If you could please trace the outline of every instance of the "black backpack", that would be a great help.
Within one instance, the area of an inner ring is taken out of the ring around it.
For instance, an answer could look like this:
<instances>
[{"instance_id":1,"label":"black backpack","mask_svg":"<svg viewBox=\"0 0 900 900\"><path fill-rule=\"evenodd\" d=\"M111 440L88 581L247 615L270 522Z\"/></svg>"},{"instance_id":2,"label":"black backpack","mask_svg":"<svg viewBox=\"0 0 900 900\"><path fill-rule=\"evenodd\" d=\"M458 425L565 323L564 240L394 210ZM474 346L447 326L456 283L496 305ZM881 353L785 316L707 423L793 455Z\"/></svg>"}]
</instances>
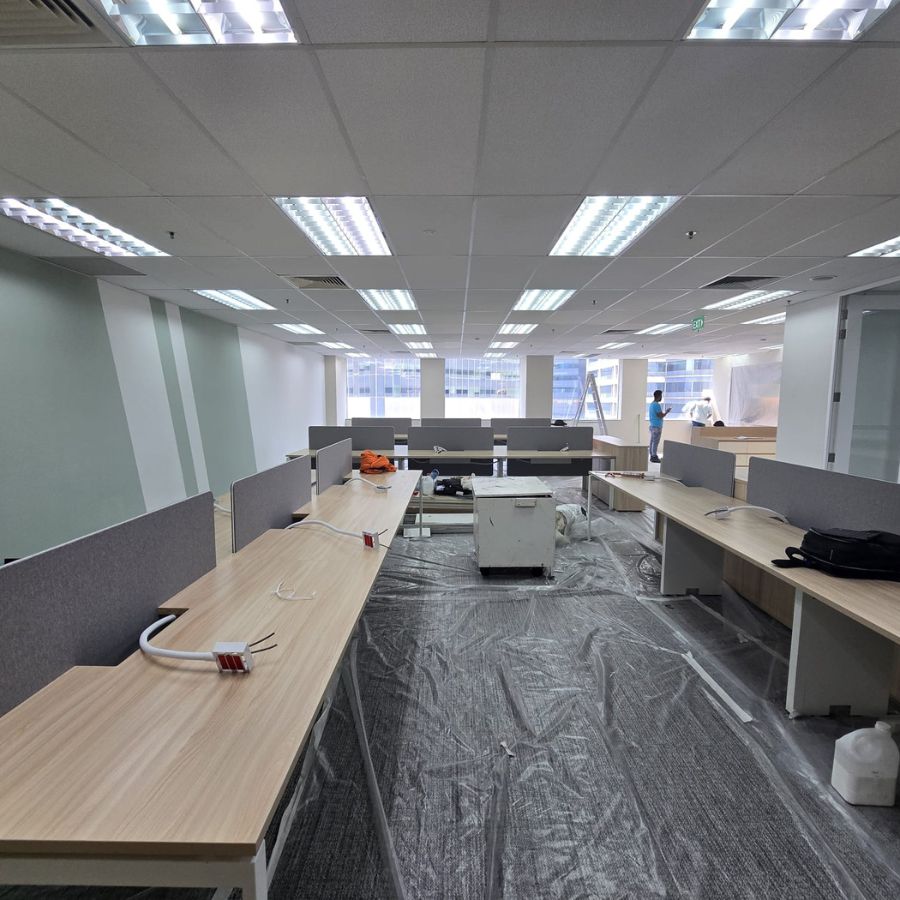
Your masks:
<instances>
[{"instance_id":1,"label":"black backpack","mask_svg":"<svg viewBox=\"0 0 900 900\"><path fill-rule=\"evenodd\" d=\"M799 567L815 568L834 576L900 581L900 535L881 531L856 531L840 529L811 529L805 533L799 548L787 547L785 551L788 559L772 560L773 565L780 568Z\"/></svg>"}]
</instances>

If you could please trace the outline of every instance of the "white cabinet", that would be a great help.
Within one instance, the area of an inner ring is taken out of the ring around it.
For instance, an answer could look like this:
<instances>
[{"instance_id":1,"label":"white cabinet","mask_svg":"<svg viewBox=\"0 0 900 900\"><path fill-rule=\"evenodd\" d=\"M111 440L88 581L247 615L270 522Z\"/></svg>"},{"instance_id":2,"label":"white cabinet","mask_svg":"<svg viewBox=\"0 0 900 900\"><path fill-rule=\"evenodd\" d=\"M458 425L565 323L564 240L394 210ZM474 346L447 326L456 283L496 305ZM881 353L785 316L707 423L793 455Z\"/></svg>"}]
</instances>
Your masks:
<instances>
[{"instance_id":1,"label":"white cabinet","mask_svg":"<svg viewBox=\"0 0 900 900\"><path fill-rule=\"evenodd\" d=\"M550 487L538 477L510 477L506 478L474 477L472 486L474 501L474 532L476 560L483 572L496 568L540 568L545 574L551 574L554 562L556 537L555 520L555 501Z\"/></svg>"}]
</instances>

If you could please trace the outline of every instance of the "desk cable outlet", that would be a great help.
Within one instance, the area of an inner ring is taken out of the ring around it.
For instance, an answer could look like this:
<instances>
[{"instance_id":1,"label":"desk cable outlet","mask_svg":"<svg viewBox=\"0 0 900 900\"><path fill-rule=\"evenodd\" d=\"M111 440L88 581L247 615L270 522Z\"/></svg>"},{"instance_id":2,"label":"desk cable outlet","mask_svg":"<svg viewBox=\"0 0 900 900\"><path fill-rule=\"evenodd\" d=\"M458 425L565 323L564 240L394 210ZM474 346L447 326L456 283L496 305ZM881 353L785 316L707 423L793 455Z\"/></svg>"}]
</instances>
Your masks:
<instances>
[{"instance_id":1,"label":"desk cable outlet","mask_svg":"<svg viewBox=\"0 0 900 900\"><path fill-rule=\"evenodd\" d=\"M433 445L433 452L438 453L442 453L447 452L446 448L443 447L439 445Z\"/></svg>"},{"instance_id":2,"label":"desk cable outlet","mask_svg":"<svg viewBox=\"0 0 900 900\"><path fill-rule=\"evenodd\" d=\"M215 662L220 673L249 673L253 667L253 654L273 649L279 645L274 644L256 649L258 645L275 636L273 632L251 643L243 642L217 642L211 651L188 651L157 647L150 644L149 639L155 632L176 619L176 615L167 615L149 626L141 633L139 641L140 649L146 654L150 656L183 660L195 660Z\"/></svg>"},{"instance_id":3,"label":"desk cable outlet","mask_svg":"<svg viewBox=\"0 0 900 900\"><path fill-rule=\"evenodd\" d=\"M304 519L287 526L287 530L308 526L318 526L323 527L337 534L362 539L364 547L374 550L378 550L380 546L380 535L385 533L386 529L380 532L368 531L355 532L342 529L322 520L312 519Z\"/></svg>"},{"instance_id":4,"label":"desk cable outlet","mask_svg":"<svg viewBox=\"0 0 900 900\"><path fill-rule=\"evenodd\" d=\"M358 475L354 475L349 478L346 483L349 483L353 481L359 481L372 487L379 492L387 492L391 486L390 484L381 484L362 477Z\"/></svg>"},{"instance_id":5,"label":"desk cable outlet","mask_svg":"<svg viewBox=\"0 0 900 900\"><path fill-rule=\"evenodd\" d=\"M774 510L767 507L755 505L744 505L742 506L727 506L717 507L704 513L705 516L717 519L724 519L729 517L732 512L746 510L755 510L767 513L769 517L777 520L785 524L790 524L787 518L783 515Z\"/></svg>"}]
</instances>

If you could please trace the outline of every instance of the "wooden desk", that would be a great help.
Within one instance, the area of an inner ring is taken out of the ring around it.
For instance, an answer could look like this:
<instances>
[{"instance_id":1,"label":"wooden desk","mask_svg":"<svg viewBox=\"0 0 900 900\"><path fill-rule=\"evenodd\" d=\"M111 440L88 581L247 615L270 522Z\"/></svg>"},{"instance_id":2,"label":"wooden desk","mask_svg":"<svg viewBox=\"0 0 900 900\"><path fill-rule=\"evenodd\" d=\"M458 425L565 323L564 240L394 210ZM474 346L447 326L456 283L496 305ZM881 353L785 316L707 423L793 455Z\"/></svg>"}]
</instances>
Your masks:
<instances>
[{"instance_id":1,"label":"wooden desk","mask_svg":"<svg viewBox=\"0 0 900 900\"><path fill-rule=\"evenodd\" d=\"M756 456L765 457L774 457L776 452L776 440L743 439L704 435L699 438L692 438L692 443L695 445L731 453L735 456L735 466L740 467L749 467L749 459ZM693 431L720 431L721 429L693 429Z\"/></svg>"},{"instance_id":2,"label":"wooden desk","mask_svg":"<svg viewBox=\"0 0 900 900\"><path fill-rule=\"evenodd\" d=\"M217 640L255 640L274 630L278 648L257 656L253 671L247 676L221 675L211 663L151 658L137 651L117 667L71 670L0 719L0 884L72 884L243 888L245 900L265 900L267 893L265 834L388 549L368 550L358 541L310 528L267 532L165 603L162 612L185 611L154 640L175 649L210 649ZM316 592L312 600L283 601L272 593L280 582L301 594Z\"/></svg>"},{"instance_id":3,"label":"wooden desk","mask_svg":"<svg viewBox=\"0 0 900 900\"><path fill-rule=\"evenodd\" d=\"M855 714L878 716L886 713L895 644L900 643L900 583L835 578L810 568L778 569L770 560L783 557L786 546L799 546L804 531L754 512L741 513L719 520L703 515L714 507L747 505L730 497L699 488L689 488L670 482L617 478L614 485L658 511L665 519L661 589L663 594L719 593L723 574L723 550L736 555L795 589L795 601L787 705L790 715L828 715L832 706L850 706ZM595 477L611 479L600 471Z\"/></svg>"},{"instance_id":4,"label":"wooden desk","mask_svg":"<svg viewBox=\"0 0 900 900\"><path fill-rule=\"evenodd\" d=\"M594 436L593 445L596 453L611 454L612 458L611 469L621 471L646 471L648 464L648 448L646 444L630 442L623 439L607 435ZM612 510L623 511L643 511L644 505L623 493L615 491L609 483L589 476L587 480L587 487Z\"/></svg>"}]
</instances>

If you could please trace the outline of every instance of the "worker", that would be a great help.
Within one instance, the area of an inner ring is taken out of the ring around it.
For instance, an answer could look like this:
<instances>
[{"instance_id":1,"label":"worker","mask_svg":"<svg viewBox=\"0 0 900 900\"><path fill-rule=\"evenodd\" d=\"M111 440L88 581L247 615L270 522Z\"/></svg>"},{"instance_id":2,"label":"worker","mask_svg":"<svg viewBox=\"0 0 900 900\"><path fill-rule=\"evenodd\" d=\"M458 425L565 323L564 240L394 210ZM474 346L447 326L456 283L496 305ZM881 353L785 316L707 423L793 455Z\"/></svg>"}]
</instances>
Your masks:
<instances>
[{"instance_id":1,"label":"worker","mask_svg":"<svg viewBox=\"0 0 900 900\"><path fill-rule=\"evenodd\" d=\"M697 400L687 406L685 410L690 417L691 421L693 427L705 427L713 417L714 413L710 396L705 396L701 400Z\"/></svg>"},{"instance_id":2,"label":"worker","mask_svg":"<svg viewBox=\"0 0 900 900\"><path fill-rule=\"evenodd\" d=\"M661 404L663 393L660 389L653 392L653 401L649 406L649 422L650 440L649 444L650 462L655 463L659 463L658 450L664 419L671 411L671 407L667 407L664 411Z\"/></svg>"}]
</instances>

